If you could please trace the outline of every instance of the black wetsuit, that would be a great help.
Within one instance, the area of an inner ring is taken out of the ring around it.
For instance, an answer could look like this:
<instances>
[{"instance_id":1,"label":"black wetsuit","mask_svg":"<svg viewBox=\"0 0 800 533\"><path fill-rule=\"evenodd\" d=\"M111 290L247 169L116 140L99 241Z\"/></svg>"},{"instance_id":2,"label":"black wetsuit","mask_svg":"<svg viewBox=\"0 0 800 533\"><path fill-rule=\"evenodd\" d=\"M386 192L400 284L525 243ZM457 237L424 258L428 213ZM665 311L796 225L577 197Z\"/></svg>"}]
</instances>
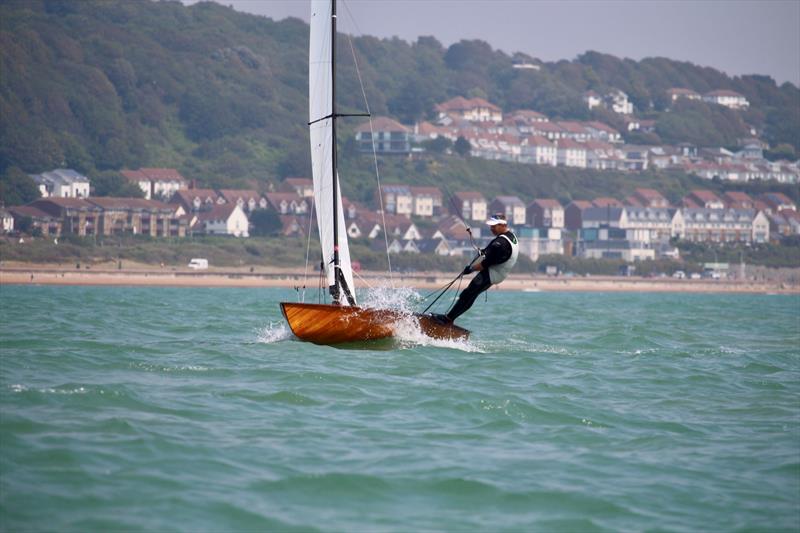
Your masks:
<instances>
[{"instance_id":1,"label":"black wetsuit","mask_svg":"<svg viewBox=\"0 0 800 533\"><path fill-rule=\"evenodd\" d=\"M490 275L488 267L506 262L512 255L512 247L510 243L506 238L502 238L502 235L506 235L511 241L516 242L516 238L511 231L504 232L506 233L496 236L482 252L485 258L480 262L483 268L472 280L468 286L460 295L458 299L450 311L445 315L448 320L453 321L466 311L472 306L478 295L488 289L491 285Z\"/></svg>"}]
</instances>

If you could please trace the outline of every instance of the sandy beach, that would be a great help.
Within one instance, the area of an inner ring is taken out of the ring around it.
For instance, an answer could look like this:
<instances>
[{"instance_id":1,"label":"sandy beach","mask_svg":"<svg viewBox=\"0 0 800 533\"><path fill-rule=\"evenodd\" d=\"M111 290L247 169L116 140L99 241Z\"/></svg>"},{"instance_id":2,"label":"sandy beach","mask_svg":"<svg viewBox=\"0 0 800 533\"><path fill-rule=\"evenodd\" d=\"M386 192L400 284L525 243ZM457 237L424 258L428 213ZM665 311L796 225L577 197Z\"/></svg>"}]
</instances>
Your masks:
<instances>
[{"instance_id":1,"label":"sandy beach","mask_svg":"<svg viewBox=\"0 0 800 533\"><path fill-rule=\"evenodd\" d=\"M4 264L0 269L0 285L19 284L64 285L110 285L196 287L305 287L316 288L319 284L319 273L311 271L307 275L300 269L260 267L226 268L211 268L199 271L178 267L129 264L122 268L111 265L76 266L28 264ZM524 274L513 274L497 288L503 290L536 292L541 291L572 291L691 292L750 293L777 293L800 294L800 284L772 281L652 278L607 276L571 277ZM387 272L361 272L355 277L358 288L383 286L410 287L425 290L431 290L444 286L454 278L452 273L435 272L395 273L390 280Z\"/></svg>"}]
</instances>

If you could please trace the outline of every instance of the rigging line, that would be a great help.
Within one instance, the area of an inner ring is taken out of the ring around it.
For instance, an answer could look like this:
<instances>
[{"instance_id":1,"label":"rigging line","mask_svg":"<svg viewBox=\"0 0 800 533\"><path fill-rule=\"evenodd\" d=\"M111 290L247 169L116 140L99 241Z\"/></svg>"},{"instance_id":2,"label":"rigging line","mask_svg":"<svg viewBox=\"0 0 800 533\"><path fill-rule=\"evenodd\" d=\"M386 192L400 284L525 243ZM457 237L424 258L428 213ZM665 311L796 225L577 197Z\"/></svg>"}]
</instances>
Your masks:
<instances>
[{"instance_id":1,"label":"rigging line","mask_svg":"<svg viewBox=\"0 0 800 533\"><path fill-rule=\"evenodd\" d=\"M371 113L365 90L362 76L351 36L347 34L353 60L362 95L366 109L370 127L370 131L372 152L377 184L382 226L384 237L389 277L391 286L394 287L394 280L388 241L388 230L386 222L384 202L383 201L383 191L381 182L375 142L375 135ZM358 27L352 14L347 3L343 3L348 14L351 20L358 31Z\"/></svg>"},{"instance_id":2,"label":"rigging line","mask_svg":"<svg viewBox=\"0 0 800 533\"><path fill-rule=\"evenodd\" d=\"M308 230L305 266L304 277L304 284L302 296L302 302L304 302L305 298L306 282L308 274L309 257L310 249L310 243L312 220L313 214L315 207L315 199L312 194L311 201L311 205L309 209L308 222L307 220Z\"/></svg>"}]
</instances>

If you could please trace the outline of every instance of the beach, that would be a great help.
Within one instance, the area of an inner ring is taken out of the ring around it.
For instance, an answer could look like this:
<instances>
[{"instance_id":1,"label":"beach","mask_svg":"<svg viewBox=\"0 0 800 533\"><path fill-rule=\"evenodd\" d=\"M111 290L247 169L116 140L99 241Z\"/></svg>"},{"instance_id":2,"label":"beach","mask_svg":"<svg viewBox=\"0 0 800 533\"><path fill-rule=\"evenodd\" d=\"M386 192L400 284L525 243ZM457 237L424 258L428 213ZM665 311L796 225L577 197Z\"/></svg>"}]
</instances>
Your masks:
<instances>
[{"instance_id":1,"label":"beach","mask_svg":"<svg viewBox=\"0 0 800 533\"><path fill-rule=\"evenodd\" d=\"M90 265L61 265L9 263L0 266L0 285L20 284L63 285L203 287L318 287L320 274L315 271L303 272L302 268L251 267L214 267L204 270L194 270L184 267L149 265L130 263L122 266L112 264ZM540 291L625 292L746 293L779 293L800 294L800 284L791 281L769 280L732 280L653 278L613 276L549 276L541 274L513 274L496 288L500 290L536 292ZM390 277L387 272L356 272L356 288L384 287L389 286L433 290L449 283L453 278L453 273L435 272L395 273Z\"/></svg>"}]
</instances>

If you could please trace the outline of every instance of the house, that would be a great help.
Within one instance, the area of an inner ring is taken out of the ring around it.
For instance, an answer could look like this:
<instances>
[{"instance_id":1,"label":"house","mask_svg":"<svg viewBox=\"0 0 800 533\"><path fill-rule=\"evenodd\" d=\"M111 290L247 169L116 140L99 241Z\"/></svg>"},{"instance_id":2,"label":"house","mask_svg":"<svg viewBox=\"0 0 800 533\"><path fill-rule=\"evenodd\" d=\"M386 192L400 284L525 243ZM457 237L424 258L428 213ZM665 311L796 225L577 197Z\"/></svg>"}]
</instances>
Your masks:
<instances>
[{"instance_id":1,"label":"house","mask_svg":"<svg viewBox=\"0 0 800 533\"><path fill-rule=\"evenodd\" d=\"M377 117L363 124L356 129L356 139L359 151L368 153L372 153L374 148L376 153L381 155L402 154L407 154L411 152L411 129L388 117Z\"/></svg>"},{"instance_id":2,"label":"house","mask_svg":"<svg viewBox=\"0 0 800 533\"><path fill-rule=\"evenodd\" d=\"M702 100L706 102L721 105L733 109L745 109L749 107L749 101L742 95L734 91L726 90L716 90L703 95Z\"/></svg>"},{"instance_id":3,"label":"house","mask_svg":"<svg viewBox=\"0 0 800 533\"><path fill-rule=\"evenodd\" d=\"M451 215L442 219L439 223L436 229L431 236L431 238L438 239L445 239L449 241L460 242L465 242L470 241L470 235L467 231L464 221L456 215ZM476 239L480 238L480 228L471 228L472 238Z\"/></svg>"},{"instance_id":4,"label":"house","mask_svg":"<svg viewBox=\"0 0 800 533\"><path fill-rule=\"evenodd\" d=\"M559 124L550 122L543 122L530 125L531 134L537 136L541 136L551 141L555 141L562 138L567 137L567 133Z\"/></svg>"},{"instance_id":5,"label":"house","mask_svg":"<svg viewBox=\"0 0 800 533\"><path fill-rule=\"evenodd\" d=\"M286 215L279 215L280 220L282 225L281 230L281 235L289 237L306 237L308 234L308 227L309 217L288 214Z\"/></svg>"},{"instance_id":6,"label":"house","mask_svg":"<svg viewBox=\"0 0 800 533\"><path fill-rule=\"evenodd\" d=\"M452 250L446 239L442 238L429 238L427 239L423 239L417 242L416 245L420 253L426 253L444 256L452 255Z\"/></svg>"},{"instance_id":7,"label":"house","mask_svg":"<svg viewBox=\"0 0 800 533\"><path fill-rule=\"evenodd\" d=\"M603 208L593 207L589 207L581 210L581 228L591 228L608 227L623 228L627 227L627 216L625 208L619 207L607 207Z\"/></svg>"},{"instance_id":8,"label":"house","mask_svg":"<svg viewBox=\"0 0 800 533\"><path fill-rule=\"evenodd\" d=\"M679 99L683 98L690 100L700 100L702 95L690 89L682 88L671 88L666 91L666 94L670 102L673 103Z\"/></svg>"},{"instance_id":9,"label":"house","mask_svg":"<svg viewBox=\"0 0 800 533\"><path fill-rule=\"evenodd\" d=\"M715 194L708 190L701 190L697 189L691 191L689 195L685 196L682 200L682 206L692 208L722 209L726 207L724 202Z\"/></svg>"},{"instance_id":10,"label":"house","mask_svg":"<svg viewBox=\"0 0 800 533\"><path fill-rule=\"evenodd\" d=\"M665 208L670 207L669 201L659 192L653 189L647 188L637 188L632 196L628 198L629 205L658 208Z\"/></svg>"},{"instance_id":11,"label":"house","mask_svg":"<svg viewBox=\"0 0 800 533\"><path fill-rule=\"evenodd\" d=\"M593 227L581 229L578 236L576 253L579 257L588 258L622 259L627 262L655 259L655 251L649 242L638 240L635 230L616 227Z\"/></svg>"},{"instance_id":12,"label":"house","mask_svg":"<svg viewBox=\"0 0 800 533\"><path fill-rule=\"evenodd\" d=\"M582 214L584 210L595 206L593 206L592 202L584 200L574 200L568 204L564 211L564 215L565 227L571 231L575 231L583 227L583 221Z\"/></svg>"},{"instance_id":13,"label":"house","mask_svg":"<svg viewBox=\"0 0 800 533\"><path fill-rule=\"evenodd\" d=\"M36 200L26 205L45 213L50 217L60 221L60 232L82 236L97 235L99 228L99 218L103 209L81 198L67 197L50 197ZM19 224L15 216L15 226ZM16 212L13 208L12 212Z\"/></svg>"},{"instance_id":14,"label":"house","mask_svg":"<svg viewBox=\"0 0 800 533\"><path fill-rule=\"evenodd\" d=\"M45 172L41 174L30 175L36 184L42 197L86 198L90 196L90 180L85 176L71 169L63 169L59 168L51 171Z\"/></svg>"},{"instance_id":15,"label":"house","mask_svg":"<svg viewBox=\"0 0 800 533\"><path fill-rule=\"evenodd\" d=\"M30 231L37 227L40 230L43 236L58 236L62 234L62 224L63 220L60 215L54 215L35 206L29 205L13 206L8 208L9 213L13 219L11 226L20 232L25 222L29 220L31 224Z\"/></svg>"},{"instance_id":16,"label":"house","mask_svg":"<svg viewBox=\"0 0 800 533\"><path fill-rule=\"evenodd\" d=\"M528 224L534 227L541 228L564 228L564 207L556 199L537 199L527 207L527 212Z\"/></svg>"},{"instance_id":17,"label":"house","mask_svg":"<svg viewBox=\"0 0 800 533\"><path fill-rule=\"evenodd\" d=\"M685 231L684 238L690 241L699 242L729 242L760 243L767 242L769 235L769 220L764 212L753 209L724 209L684 208L683 213Z\"/></svg>"},{"instance_id":18,"label":"house","mask_svg":"<svg viewBox=\"0 0 800 533\"><path fill-rule=\"evenodd\" d=\"M746 193L738 191L728 191L723 194L723 199L726 208L743 209L752 209L755 207L754 200Z\"/></svg>"},{"instance_id":19,"label":"house","mask_svg":"<svg viewBox=\"0 0 800 533\"><path fill-rule=\"evenodd\" d=\"M216 205L221 205L225 203L225 199L212 189L181 189L174 192L169 201L170 204L178 205L182 207L185 213L190 213L213 208Z\"/></svg>"},{"instance_id":20,"label":"house","mask_svg":"<svg viewBox=\"0 0 800 533\"><path fill-rule=\"evenodd\" d=\"M500 213L504 214L510 225L520 226L525 224L526 220L526 207L524 202L516 196L510 196L502 195L496 197L489 207L491 213Z\"/></svg>"},{"instance_id":21,"label":"house","mask_svg":"<svg viewBox=\"0 0 800 533\"><path fill-rule=\"evenodd\" d=\"M585 141L590 137L590 133L586 127L582 123L573 121L559 121L554 124L561 128L562 132L561 138L572 139L581 142Z\"/></svg>"},{"instance_id":22,"label":"house","mask_svg":"<svg viewBox=\"0 0 800 533\"><path fill-rule=\"evenodd\" d=\"M442 193L438 187L412 186L409 189L413 198L413 213L415 216L426 217L438 216L441 212L442 208Z\"/></svg>"},{"instance_id":23,"label":"house","mask_svg":"<svg viewBox=\"0 0 800 533\"><path fill-rule=\"evenodd\" d=\"M564 244L562 239L561 230L557 228L525 228L518 228L515 233L518 239L519 245L519 253L528 257L533 261L537 261L541 255L560 255L564 253Z\"/></svg>"},{"instance_id":24,"label":"house","mask_svg":"<svg viewBox=\"0 0 800 533\"><path fill-rule=\"evenodd\" d=\"M388 213L410 217L414 210L414 198L408 185L398 184L385 184L381 186L381 192L383 196L382 206L386 213Z\"/></svg>"},{"instance_id":25,"label":"house","mask_svg":"<svg viewBox=\"0 0 800 533\"><path fill-rule=\"evenodd\" d=\"M583 123L583 127L586 132L586 138L613 143L617 143L622 142L621 134L615 129L599 121L592 121Z\"/></svg>"},{"instance_id":26,"label":"house","mask_svg":"<svg viewBox=\"0 0 800 533\"><path fill-rule=\"evenodd\" d=\"M649 161L649 147L645 146L627 145L621 148L622 154L622 160L620 163L618 168L633 171L640 171L647 170Z\"/></svg>"},{"instance_id":27,"label":"house","mask_svg":"<svg viewBox=\"0 0 800 533\"><path fill-rule=\"evenodd\" d=\"M603 100L601 96L596 92L591 89L583 94L582 98L584 102L590 110L603 104Z\"/></svg>"},{"instance_id":28,"label":"house","mask_svg":"<svg viewBox=\"0 0 800 533\"><path fill-rule=\"evenodd\" d=\"M615 198L607 197L598 197L591 201L592 206L601 208L610 207L624 207L623 203Z\"/></svg>"},{"instance_id":29,"label":"house","mask_svg":"<svg viewBox=\"0 0 800 533\"><path fill-rule=\"evenodd\" d=\"M255 190L249 189L220 189L218 192L220 197L224 199L225 203L235 204L242 208L245 212L251 212L256 209L266 209L268 205L267 199Z\"/></svg>"},{"instance_id":30,"label":"house","mask_svg":"<svg viewBox=\"0 0 800 533\"><path fill-rule=\"evenodd\" d=\"M766 203L772 212L778 212L784 210L789 210L796 211L796 205L783 193L771 193L765 193L759 196L759 199Z\"/></svg>"},{"instance_id":31,"label":"house","mask_svg":"<svg viewBox=\"0 0 800 533\"><path fill-rule=\"evenodd\" d=\"M14 218L11 212L4 208L0 207L0 230L3 233L11 233L14 229Z\"/></svg>"},{"instance_id":32,"label":"house","mask_svg":"<svg viewBox=\"0 0 800 533\"><path fill-rule=\"evenodd\" d=\"M644 207L628 207L624 208L625 213L624 222L621 227L634 231L634 239L646 242L668 241L671 237L682 237L685 229L683 215L681 209Z\"/></svg>"},{"instance_id":33,"label":"house","mask_svg":"<svg viewBox=\"0 0 800 533\"><path fill-rule=\"evenodd\" d=\"M571 139L562 138L557 141L557 162L559 166L568 166L573 167L586 168L587 152L584 145Z\"/></svg>"},{"instance_id":34,"label":"house","mask_svg":"<svg viewBox=\"0 0 800 533\"><path fill-rule=\"evenodd\" d=\"M532 135L522 139L520 146L520 153L519 162L540 165L557 166L557 148L555 144L549 141L544 137L537 135Z\"/></svg>"},{"instance_id":35,"label":"house","mask_svg":"<svg viewBox=\"0 0 800 533\"><path fill-rule=\"evenodd\" d=\"M308 199L300 196L294 193L271 192L273 193L266 193L265 196L269 207L273 209L280 215L303 215L308 213L309 207Z\"/></svg>"},{"instance_id":36,"label":"house","mask_svg":"<svg viewBox=\"0 0 800 533\"><path fill-rule=\"evenodd\" d=\"M633 113L633 104L628 101L628 95L620 90L613 90L606 94L604 98L606 107L619 114L629 115Z\"/></svg>"},{"instance_id":37,"label":"house","mask_svg":"<svg viewBox=\"0 0 800 533\"><path fill-rule=\"evenodd\" d=\"M464 220L469 221L475 221L484 222L487 218L487 201L482 193L474 191L461 191L454 194L456 206L451 207L454 209L458 207L461 211L454 213Z\"/></svg>"},{"instance_id":38,"label":"house","mask_svg":"<svg viewBox=\"0 0 800 533\"><path fill-rule=\"evenodd\" d=\"M198 213L198 223L202 232L209 235L228 235L236 237L249 237L249 222L245 213L239 205L233 204L218 205L209 210Z\"/></svg>"},{"instance_id":39,"label":"house","mask_svg":"<svg viewBox=\"0 0 800 533\"><path fill-rule=\"evenodd\" d=\"M187 229L188 221L177 212L176 205L154 200L137 198L99 197L94 197L87 200L99 208L100 212L97 218L97 234L110 236L127 234L140 235L148 235L152 237L185 237Z\"/></svg>"},{"instance_id":40,"label":"house","mask_svg":"<svg viewBox=\"0 0 800 533\"><path fill-rule=\"evenodd\" d=\"M139 186L144 193L146 199L154 199L157 197L168 199L172 197L175 192L188 188L188 182L176 169L160 168L143 168L136 170L123 170L120 172L122 176Z\"/></svg>"},{"instance_id":41,"label":"house","mask_svg":"<svg viewBox=\"0 0 800 533\"><path fill-rule=\"evenodd\" d=\"M283 180L280 188L281 192L293 192L304 198L310 198L314 196L314 190L312 178L288 177Z\"/></svg>"},{"instance_id":42,"label":"house","mask_svg":"<svg viewBox=\"0 0 800 533\"><path fill-rule=\"evenodd\" d=\"M467 99L460 96L436 105L435 108L439 116L439 121L443 123L454 119L461 119L473 122L493 122L497 123L503 121L502 111L499 107L489 102L482 98L477 98Z\"/></svg>"},{"instance_id":43,"label":"house","mask_svg":"<svg viewBox=\"0 0 800 533\"><path fill-rule=\"evenodd\" d=\"M590 140L582 143L586 151L586 167L599 170L614 169L619 167L623 159L622 152L615 146L608 142L594 140Z\"/></svg>"}]
</instances>

